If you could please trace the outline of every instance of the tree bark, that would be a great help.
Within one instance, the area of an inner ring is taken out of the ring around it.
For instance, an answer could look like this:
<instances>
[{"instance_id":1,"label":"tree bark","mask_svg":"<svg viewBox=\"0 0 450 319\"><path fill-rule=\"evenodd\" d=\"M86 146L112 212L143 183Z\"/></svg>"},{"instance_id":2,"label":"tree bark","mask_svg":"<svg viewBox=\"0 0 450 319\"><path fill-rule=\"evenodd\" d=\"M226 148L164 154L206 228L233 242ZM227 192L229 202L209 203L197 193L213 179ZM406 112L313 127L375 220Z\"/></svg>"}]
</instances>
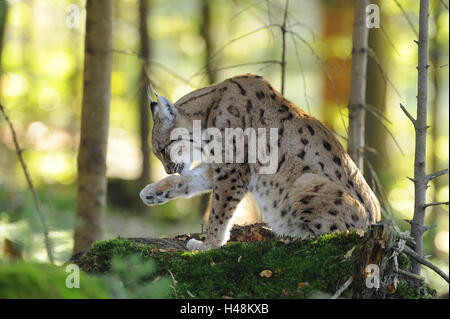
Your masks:
<instances>
[{"instance_id":1,"label":"tree bark","mask_svg":"<svg viewBox=\"0 0 450 319\"><path fill-rule=\"evenodd\" d=\"M366 26L366 8L368 4L368 0L357 0L354 13L352 59L352 63L351 82L349 104L349 121L348 144L348 150L349 154L359 169L363 172L364 161L363 152L365 144L365 113L366 75L367 64L368 36L369 30Z\"/></svg>"},{"instance_id":2,"label":"tree bark","mask_svg":"<svg viewBox=\"0 0 450 319\"><path fill-rule=\"evenodd\" d=\"M140 140L142 156L143 158L141 175L139 179L139 183L141 188L149 184L151 180L150 163L150 150L149 143L150 127L149 104L147 94L147 79L144 68L140 75L141 84L143 84L139 99ZM149 0L139 0L139 30L141 47L140 52L141 58L144 59L146 66L150 58L150 45L149 40L147 18L149 10Z\"/></svg>"},{"instance_id":3,"label":"tree bark","mask_svg":"<svg viewBox=\"0 0 450 319\"><path fill-rule=\"evenodd\" d=\"M102 223L106 199L106 154L109 124L110 92L110 84L112 68L113 26L113 1L107 0L88 0L86 6L87 15L86 20L85 48L84 81L79 149L78 154L78 192L75 223L74 246L73 251L74 253L87 249L95 241L101 239L103 234Z\"/></svg>"},{"instance_id":4,"label":"tree bark","mask_svg":"<svg viewBox=\"0 0 450 319\"><path fill-rule=\"evenodd\" d=\"M428 30L429 8L429 0L420 0L419 27L418 54L418 83L417 106L417 115L414 123L415 131L415 148L414 171L415 196L414 211L414 216L411 222L411 234L415 241L415 251L419 256L423 256L423 235L425 230L424 225L425 215L426 193L429 181L426 172L426 152L427 118L428 80ZM415 274L420 275L422 265L413 259L411 266L411 272Z\"/></svg>"}]
</instances>

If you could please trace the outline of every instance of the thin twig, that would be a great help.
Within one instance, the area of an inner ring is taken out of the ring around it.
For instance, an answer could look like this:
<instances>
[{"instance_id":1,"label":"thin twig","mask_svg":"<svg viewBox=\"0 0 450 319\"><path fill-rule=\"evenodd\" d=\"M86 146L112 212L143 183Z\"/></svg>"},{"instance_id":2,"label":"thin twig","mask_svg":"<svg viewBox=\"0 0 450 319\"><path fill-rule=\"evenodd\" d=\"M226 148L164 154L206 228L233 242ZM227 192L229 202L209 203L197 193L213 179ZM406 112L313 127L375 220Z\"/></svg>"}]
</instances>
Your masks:
<instances>
[{"instance_id":1,"label":"thin twig","mask_svg":"<svg viewBox=\"0 0 450 319\"><path fill-rule=\"evenodd\" d=\"M405 11L401 5L397 0L394 0L394 1L401 11L408 23L412 31L413 31L417 38L419 37L419 35L414 26L414 25Z\"/></svg>"},{"instance_id":2,"label":"thin twig","mask_svg":"<svg viewBox=\"0 0 450 319\"><path fill-rule=\"evenodd\" d=\"M430 224L432 225L424 226L424 232L425 232L433 228L436 228L437 226L437 224Z\"/></svg>"},{"instance_id":3,"label":"thin twig","mask_svg":"<svg viewBox=\"0 0 450 319\"><path fill-rule=\"evenodd\" d=\"M313 56L317 60L320 67L321 67L325 74L329 82L339 111L343 126L345 130L347 135L348 135L348 129L343 114L341 105L335 85L330 73L329 72L326 66L326 62L322 59L314 49L305 39L295 32L290 30L288 30L285 32L292 34L294 38L296 38L304 44L311 52Z\"/></svg>"},{"instance_id":4,"label":"thin twig","mask_svg":"<svg viewBox=\"0 0 450 319\"><path fill-rule=\"evenodd\" d=\"M34 187L22 154L22 150L19 145L16 133L11 121L7 115L3 105L0 104L0 110L9 126L11 131L16 152L30 190L32 194L35 206L37 212L43 228L44 238L47 253L50 263L53 264L54 262L49 235L48 227L44 217L41 212L39 199L37 195L36 191Z\"/></svg>"},{"instance_id":5,"label":"thin twig","mask_svg":"<svg viewBox=\"0 0 450 319\"><path fill-rule=\"evenodd\" d=\"M353 280L353 279L351 276L338 290L331 298L332 299L336 299L349 287Z\"/></svg>"},{"instance_id":6,"label":"thin twig","mask_svg":"<svg viewBox=\"0 0 450 319\"><path fill-rule=\"evenodd\" d=\"M295 39L292 36L291 39L292 40L294 44L294 48L296 55L297 60L299 67L300 73L302 80L303 86L304 98L306 103L307 109L308 112L311 113L310 104L308 98L307 92L306 81L304 73L303 68L300 57L297 47Z\"/></svg>"},{"instance_id":7,"label":"thin twig","mask_svg":"<svg viewBox=\"0 0 450 319\"><path fill-rule=\"evenodd\" d=\"M168 67L163 64L159 62L144 59L140 54L136 52L116 49L113 50L113 52L118 54L129 55L137 57L142 66L147 77L150 80L148 65L149 64L156 66L164 70L175 78L179 80L187 85L192 88L195 88L195 84L194 86L189 80L184 78Z\"/></svg>"},{"instance_id":8,"label":"thin twig","mask_svg":"<svg viewBox=\"0 0 450 319\"><path fill-rule=\"evenodd\" d=\"M402 251L403 252L421 264L433 270L445 280L449 283L449 278L443 271L433 264L432 263L417 255L416 252L407 246L406 245Z\"/></svg>"},{"instance_id":9,"label":"thin twig","mask_svg":"<svg viewBox=\"0 0 450 319\"><path fill-rule=\"evenodd\" d=\"M371 57L377 66L380 71L382 76L386 83L388 83L392 88L400 99L403 100L404 100L402 96L399 91L394 84L383 68L379 59L375 52L369 46L368 51L369 57Z\"/></svg>"},{"instance_id":10,"label":"thin twig","mask_svg":"<svg viewBox=\"0 0 450 319\"><path fill-rule=\"evenodd\" d=\"M400 107L405 114L413 124L415 127L416 120L414 118L407 110L402 104L403 103L400 103Z\"/></svg>"},{"instance_id":11,"label":"thin twig","mask_svg":"<svg viewBox=\"0 0 450 319\"><path fill-rule=\"evenodd\" d=\"M426 178L428 181L432 181L431 180L448 173L449 171L448 167L447 169L442 170L440 171L426 176Z\"/></svg>"},{"instance_id":12,"label":"thin twig","mask_svg":"<svg viewBox=\"0 0 450 319\"><path fill-rule=\"evenodd\" d=\"M281 69L281 94L284 95L285 82L285 78L286 58L286 28L287 16L288 10L289 0L286 0L285 3L284 15L283 22L282 26L280 28L282 35L282 44L281 63L280 62Z\"/></svg>"},{"instance_id":13,"label":"thin twig","mask_svg":"<svg viewBox=\"0 0 450 319\"><path fill-rule=\"evenodd\" d=\"M267 61L263 61L251 62L243 63L227 66L217 68L212 70L213 71L215 72L228 69L236 68L244 66L252 65L269 64L280 64L280 61L274 60L265 60ZM203 73L198 73L200 74L207 73L205 72L201 72Z\"/></svg>"},{"instance_id":14,"label":"thin twig","mask_svg":"<svg viewBox=\"0 0 450 319\"><path fill-rule=\"evenodd\" d=\"M447 206L449 205L449 201L445 201L447 202L439 202L429 203L425 204L425 208L427 207L434 206L447 205Z\"/></svg>"},{"instance_id":15,"label":"thin twig","mask_svg":"<svg viewBox=\"0 0 450 319\"><path fill-rule=\"evenodd\" d=\"M401 269L396 269L398 270L393 270L396 272L402 275L407 276L416 280L421 281L425 281L425 278L423 277L412 273Z\"/></svg>"},{"instance_id":16,"label":"thin twig","mask_svg":"<svg viewBox=\"0 0 450 319\"><path fill-rule=\"evenodd\" d=\"M268 24L270 25L265 25L249 32L237 37L232 39L226 43L221 47L218 49L213 53L212 53L207 62L204 66L200 67L202 68L196 72L189 78L190 80L199 75L204 74L204 72L203 72L212 61L215 58L229 46L235 42L239 40L243 39L249 36L264 30L269 29L273 27L282 27L278 24Z\"/></svg>"}]
</instances>

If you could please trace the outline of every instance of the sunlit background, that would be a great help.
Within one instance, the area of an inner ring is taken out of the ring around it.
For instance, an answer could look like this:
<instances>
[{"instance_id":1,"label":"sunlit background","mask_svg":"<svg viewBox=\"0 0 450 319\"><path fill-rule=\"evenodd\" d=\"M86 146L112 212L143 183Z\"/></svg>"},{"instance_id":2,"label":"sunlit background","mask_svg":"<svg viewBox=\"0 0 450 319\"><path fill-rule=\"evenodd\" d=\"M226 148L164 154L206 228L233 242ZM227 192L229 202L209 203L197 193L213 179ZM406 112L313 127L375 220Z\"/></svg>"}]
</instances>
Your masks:
<instances>
[{"instance_id":1,"label":"sunlit background","mask_svg":"<svg viewBox=\"0 0 450 319\"><path fill-rule=\"evenodd\" d=\"M84 41L85 1L69 0L9 0L5 32L1 45L0 98L16 129L26 163L41 200L43 212L48 223L57 261L61 263L69 259L71 253L76 195L76 157L81 109ZM279 90L281 82L280 64L272 62L281 58L281 31L276 25L282 23L284 1L230 0L207 1L212 15L209 27L212 34L213 56L206 56L202 27L204 17L200 0L153 0L148 17L151 54L149 74L162 93L174 101L193 90L210 84L204 66L209 60L216 82L241 73L256 73L262 75ZM368 181L391 210L400 229L410 229L404 219L412 219L414 186L406 177L413 177L414 129L399 107L400 102L415 115L417 83L417 47L413 40L417 38L411 25L418 31L418 2L413 0L384 0L381 5L381 28L371 29L370 46L375 54L369 59L367 98L371 108L384 114L385 119L369 112L367 122L366 174ZM155 208L144 208L138 197L138 182L142 169L139 124L139 95L146 85L141 79L142 62L139 58L138 0L115 0L114 59L107 163L109 182L109 197L105 225L105 238L173 236L182 233L199 232L204 221L204 199L177 200ZM346 109L350 79L353 1L290 1L288 23L291 33L287 33L287 72L285 96L324 122L339 135L344 146L348 120ZM6 242L12 242L21 250L26 260L46 260L41 228L27 184L16 156L10 129L2 117L0 125L0 256L5 253ZM449 167L448 59L449 13L439 0L432 0L430 23L429 132L427 169L429 173ZM448 206L429 208L426 224L438 224L425 236L425 255L431 255L431 261L448 273L449 255L449 227ZM448 201L449 185L447 175L432 182L427 194L429 201ZM424 277L441 293L448 292L448 286L430 270L424 269ZM250 222L256 214L250 200L240 206L240 223ZM151 181L159 180L165 173L158 159L151 157ZM70 18L72 5L79 7L79 20Z\"/></svg>"}]
</instances>

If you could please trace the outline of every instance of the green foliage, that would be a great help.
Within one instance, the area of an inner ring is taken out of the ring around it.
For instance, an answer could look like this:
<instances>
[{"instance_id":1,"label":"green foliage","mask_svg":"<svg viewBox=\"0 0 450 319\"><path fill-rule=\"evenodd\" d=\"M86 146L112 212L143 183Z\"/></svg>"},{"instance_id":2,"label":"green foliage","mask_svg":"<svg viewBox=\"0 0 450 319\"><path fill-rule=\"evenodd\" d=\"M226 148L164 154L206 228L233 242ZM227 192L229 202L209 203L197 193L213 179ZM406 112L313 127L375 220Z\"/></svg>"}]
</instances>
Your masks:
<instances>
[{"instance_id":1,"label":"green foliage","mask_svg":"<svg viewBox=\"0 0 450 319\"><path fill-rule=\"evenodd\" d=\"M20 263L4 264L0 263L0 298L61 298L65 299L94 298L110 298L111 296L108 290L106 282L96 277L85 274L80 271L80 288L66 288L66 278L71 273L67 273L61 268L47 264L29 263Z\"/></svg>"},{"instance_id":2,"label":"green foliage","mask_svg":"<svg viewBox=\"0 0 450 319\"><path fill-rule=\"evenodd\" d=\"M113 256L111 263L111 274L108 278L117 279L124 285L111 285L115 295L130 298L163 298L169 296L169 291L170 279L163 277L162 279L160 276L154 277L155 267L154 261L150 259L142 257L136 254L133 254L128 256Z\"/></svg>"}]
</instances>

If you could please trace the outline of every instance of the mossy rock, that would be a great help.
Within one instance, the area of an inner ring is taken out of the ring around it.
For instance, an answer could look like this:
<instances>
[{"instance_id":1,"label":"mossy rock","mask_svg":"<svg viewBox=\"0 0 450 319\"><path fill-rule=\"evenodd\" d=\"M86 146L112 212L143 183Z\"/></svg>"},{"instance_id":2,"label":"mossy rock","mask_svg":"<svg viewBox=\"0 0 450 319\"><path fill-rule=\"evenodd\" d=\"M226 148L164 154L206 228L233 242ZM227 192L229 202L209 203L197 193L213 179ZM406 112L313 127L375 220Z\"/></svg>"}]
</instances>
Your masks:
<instances>
[{"instance_id":1,"label":"mossy rock","mask_svg":"<svg viewBox=\"0 0 450 319\"><path fill-rule=\"evenodd\" d=\"M230 243L220 248L202 252L172 251L141 243L134 240L118 239L96 242L77 262L83 270L92 273L106 273L110 271L113 256L123 257L135 255L154 260L156 269L151 278L146 278L149 282L158 277L172 277L177 282L171 290L171 297L184 298L330 298L352 274L354 258L350 252L368 240L368 233L363 237L353 232L341 232L321 236L317 238L306 240L294 240L287 238L276 238L263 241ZM391 298L416 298L423 297L401 280L396 291L387 297ZM402 267L407 267L407 262L401 260ZM354 297L345 293L341 297Z\"/></svg>"},{"instance_id":2,"label":"mossy rock","mask_svg":"<svg viewBox=\"0 0 450 319\"><path fill-rule=\"evenodd\" d=\"M47 264L15 262L13 263L0 263L0 299L32 299L36 298L45 299L49 298L54 299L76 299L85 298L89 299L106 298L110 298L111 296L105 282L98 278L91 276L80 271L80 288L68 288L66 285L66 279L71 273L67 273L64 268L58 267Z\"/></svg>"}]
</instances>

